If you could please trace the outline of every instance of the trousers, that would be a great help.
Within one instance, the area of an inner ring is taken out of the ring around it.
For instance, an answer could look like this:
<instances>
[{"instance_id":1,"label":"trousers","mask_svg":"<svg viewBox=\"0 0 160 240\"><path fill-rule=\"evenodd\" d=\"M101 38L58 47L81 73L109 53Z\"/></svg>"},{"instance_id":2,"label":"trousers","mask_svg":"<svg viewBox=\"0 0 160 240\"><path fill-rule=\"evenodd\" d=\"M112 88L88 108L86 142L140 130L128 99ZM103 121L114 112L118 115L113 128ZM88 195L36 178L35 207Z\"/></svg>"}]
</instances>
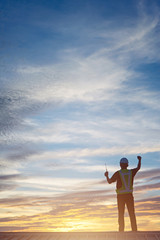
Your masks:
<instances>
[{"instance_id":1,"label":"trousers","mask_svg":"<svg viewBox=\"0 0 160 240\"><path fill-rule=\"evenodd\" d=\"M134 203L134 199L132 193L128 193L126 194L117 194L117 198L118 212L118 219L119 227L119 231L122 232L124 231L125 223L124 225L124 220L125 204L127 207L130 219L132 231L137 231L137 226L135 212Z\"/></svg>"}]
</instances>

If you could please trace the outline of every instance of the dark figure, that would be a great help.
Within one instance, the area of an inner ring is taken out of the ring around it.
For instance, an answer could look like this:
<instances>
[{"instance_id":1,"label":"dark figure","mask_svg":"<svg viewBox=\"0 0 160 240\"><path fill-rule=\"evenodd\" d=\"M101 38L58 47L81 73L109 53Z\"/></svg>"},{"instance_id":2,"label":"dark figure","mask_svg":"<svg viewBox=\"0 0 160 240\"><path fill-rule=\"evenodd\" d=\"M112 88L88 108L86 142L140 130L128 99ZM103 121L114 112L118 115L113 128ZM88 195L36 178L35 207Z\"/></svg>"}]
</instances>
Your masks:
<instances>
[{"instance_id":1,"label":"dark figure","mask_svg":"<svg viewBox=\"0 0 160 240\"><path fill-rule=\"evenodd\" d=\"M125 204L126 204L130 218L131 225L132 231L137 231L137 226L135 213L134 204L134 200L132 192L133 192L133 181L136 174L141 167L141 156L137 156L137 157L139 161L137 166L138 167L130 170L127 169L128 165L128 160L127 158L123 158L120 160L120 164L121 170L115 172L111 178L108 177L108 171L105 172L105 175L108 183L111 184L112 182L116 182L117 201L118 209L118 216L119 230L120 232L124 232L124 218Z\"/></svg>"}]
</instances>

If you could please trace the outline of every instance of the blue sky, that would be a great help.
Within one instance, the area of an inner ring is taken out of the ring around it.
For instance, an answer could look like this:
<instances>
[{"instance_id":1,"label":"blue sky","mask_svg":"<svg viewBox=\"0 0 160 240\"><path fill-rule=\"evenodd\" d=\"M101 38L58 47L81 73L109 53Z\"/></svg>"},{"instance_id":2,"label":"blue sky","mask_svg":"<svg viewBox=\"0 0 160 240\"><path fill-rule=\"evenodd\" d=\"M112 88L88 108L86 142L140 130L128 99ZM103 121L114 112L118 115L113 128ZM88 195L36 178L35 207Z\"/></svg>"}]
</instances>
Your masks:
<instances>
[{"instance_id":1,"label":"blue sky","mask_svg":"<svg viewBox=\"0 0 160 240\"><path fill-rule=\"evenodd\" d=\"M104 178L105 162L108 168L110 176L119 168L119 161L121 157L128 157L130 164L130 168L136 167L137 163L136 155L142 155L142 169L137 175L135 181L135 197L139 229L159 230L159 180L160 144L159 139L160 127L159 84L160 62L159 1L104 1L100 0L76 1L14 1L1 1L1 35L0 39L1 47L1 72L0 105L1 109L0 122L0 176L1 182L0 189L1 193L0 202L2 211L0 223L0 231L102 231L117 230L115 185L107 185ZM130 228L127 221L126 229ZM43 221L47 216L48 222Z\"/></svg>"}]
</instances>

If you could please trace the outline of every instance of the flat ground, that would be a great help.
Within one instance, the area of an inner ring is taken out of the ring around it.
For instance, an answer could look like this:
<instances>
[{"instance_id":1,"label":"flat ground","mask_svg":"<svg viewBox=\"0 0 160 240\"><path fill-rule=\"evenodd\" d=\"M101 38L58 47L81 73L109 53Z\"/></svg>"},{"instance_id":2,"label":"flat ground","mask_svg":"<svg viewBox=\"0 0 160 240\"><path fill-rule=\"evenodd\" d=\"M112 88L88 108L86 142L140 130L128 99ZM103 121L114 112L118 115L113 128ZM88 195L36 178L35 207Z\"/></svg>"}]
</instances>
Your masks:
<instances>
[{"instance_id":1,"label":"flat ground","mask_svg":"<svg viewBox=\"0 0 160 240\"><path fill-rule=\"evenodd\" d=\"M8 232L0 232L0 240L160 240L160 231L153 232L149 232L145 231L147 232L139 232L135 233L129 232L120 233L116 232L74 232L60 233L62 232L56 233L44 233L46 232L40 233L26 233L18 232L14 233Z\"/></svg>"}]
</instances>

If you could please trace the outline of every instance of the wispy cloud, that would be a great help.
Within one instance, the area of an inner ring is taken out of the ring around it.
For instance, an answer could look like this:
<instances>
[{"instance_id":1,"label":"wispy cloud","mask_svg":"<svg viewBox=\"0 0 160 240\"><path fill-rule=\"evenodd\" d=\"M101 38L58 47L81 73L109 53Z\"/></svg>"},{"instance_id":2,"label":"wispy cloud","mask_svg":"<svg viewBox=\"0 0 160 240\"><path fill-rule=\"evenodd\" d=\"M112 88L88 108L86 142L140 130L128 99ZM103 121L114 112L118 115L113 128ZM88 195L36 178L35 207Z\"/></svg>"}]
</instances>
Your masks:
<instances>
[{"instance_id":1,"label":"wispy cloud","mask_svg":"<svg viewBox=\"0 0 160 240\"><path fill-rule=\"evenodd\" d=\"M1 105L4 113L1 117L1 124L3 131L9 130L13 126L19 125L24 117L31 116L35 111L39 111L45 107L47 103L72 102L78 100L85 102L108 100L114 102L118 94L121 98L121 88L126 89L125 83L131 81L135 78L139 78L139 74L134 68L137 63L137 59L143 63L148 61L153 62L157 59L158 32L156 31L159 21L158 16L151 17L143 14L136 22L137 23L124 27L120 27L111 31L112 25L100 32L94 34L102 36L101 37L104 41L104 45L101 49L97 49L95 53L88 56L79 55L78 49L75 51L69 50L60 53L61 57L61 62L47 66L19 66L17 69L17 75L15 80L16 86L9 87L8 91L3 92L1 99ZM132 92L132 97L129 98L131 92L128 94L123 95L123 100L127 99L131 101L135 100L137 102L148 105L151 101L153 102L153 93L148 92L136 89L136 94ZM108 38L110 39L110 46L105 48L105 40L107 44ZM136 61L132 62L135 57ZM151 105L155 106L155 102Z\"/></svg>"},{"instance_id":2,"label":"wispy cloud","mask_svg":"<svg viewBox=\"0 0 160 240\"><path fill-rule=\"evenodd\" d=\"M158 206L156 194L159 189L159 167L156 168L159 157L160 148L159 139L159 87L155 87L157 77L151 82L148 72L154 74L154 70L148 71L147 68L152 68L154 63L159 64L160 57L157 53L159 48L159 15L157 7L148 9L143 1L139 1L138 12L133 17L121 18L121 22L114 19L97 18L97 21L87 21L88 16L78 17L77 13L70 16L62 16L55 20L58 13L53 14L52 9L39 9L43 16L50 15L42 20L39 16L33 17L33 12L30 13L33 19L29 20L30 28L39 36L40 31L45 32L43 38L49 35L49 44L44 44L44 51L53 53L53 57L45 62L41 53L42 61L27 61L27 54L25 61L18 60L12 68L8 62L8 70L2 73L0 95L0 145L1 149L0 160L1 182L0 186L1 196L0 203L2 211L0 227L3 231L12 230L63 230L92 229L95 225L95 230L99 228L104 229L108 225L108 230L113 228L116 223L111 220L117 218L116 201L113 193L115 186L107 184L104 179L104 162L108 160L107 166L111 174L117 170L116 161L121 156L144 155L143 168L136 176L137 183L135 187L136 203L140 222L143 216L157 216ZM57 34L61 35L62 47L56 41ZM150 155L155 156L153 163L148 162ZM146 224L153 226L151 217ZM74 45L68 44L69 40L73 42L73 36L75 40ZM32 52L34 44L28 43ZM10 224L11 220L14 224L13 228L9 228ZM156 197L148 199L149 194ZM38 43L36 49L41 52ZM142 208L144 202L146 211ZM142 229L144 229L143 223L141 222ZM78 19L76 23L72 19ZM103 225L101 219L105 219ZM63 24L66 20L68 24Z\"/></svg>"},{"instance_id":3,"label":"wispy cloud","mask_svg":"<svg viewBox=\"0 0 160 240\"><path fill-rule=\"evenodd\" d=\"M11 175L0 175L0 179L1 181L5 180L5 181L9 180L13 180L20 179L23 177L19 174L13 174Z\"/></svg>"},{"instance_id":4,"label":"wispy cloud","mask_svg":"<svg viewBox=\"0 0 160 240\"><path fill-rule=\"evenodd\" d=\"M35 225L35 230L38 222L42 223L40 225L42 228L45 224L46 229L49 229L49 224L53 230L54 226L59 227L56 225L61 225L62 230L64 227L66 221L67 227L70 225L68 221L74 219L75 225L79 218L79 223L82 228L81 222L82 224L84 217L87 222L97 221L98 227L100 222L100 218L103 218L105 224L107 223L106 227L110 225L109 222L111 218L115 227L117 220L117 209L116 204L111 200L116 196L108 194L106 191L92 191L86 192L84 191L79 193L73 193L57 197L31 198L22 198L9 200L5 199L2 203L1 199L0 204L5 204L13 207L17 206L21 207L21 206L25 209L34 207L35 203L38 205L40 204L42 208L46 206L52 206L52 210L40 214L24 216L11 217L5 218L1 218L1 222L3 225L3 222L10 224L10 222L14 222L15 229L20 221L21 223L26 222L29 230ZM151 198L142 199L136 202L136 211L138 220L140 223L142 217L146 215L158 216L159 202L159 197ZM46 216L48 220L48 223L44 223ZM152 226L152 221L150 217L148 219ZM63 217L63 221L59 220Z\"/></svg>"}]
</instances>

